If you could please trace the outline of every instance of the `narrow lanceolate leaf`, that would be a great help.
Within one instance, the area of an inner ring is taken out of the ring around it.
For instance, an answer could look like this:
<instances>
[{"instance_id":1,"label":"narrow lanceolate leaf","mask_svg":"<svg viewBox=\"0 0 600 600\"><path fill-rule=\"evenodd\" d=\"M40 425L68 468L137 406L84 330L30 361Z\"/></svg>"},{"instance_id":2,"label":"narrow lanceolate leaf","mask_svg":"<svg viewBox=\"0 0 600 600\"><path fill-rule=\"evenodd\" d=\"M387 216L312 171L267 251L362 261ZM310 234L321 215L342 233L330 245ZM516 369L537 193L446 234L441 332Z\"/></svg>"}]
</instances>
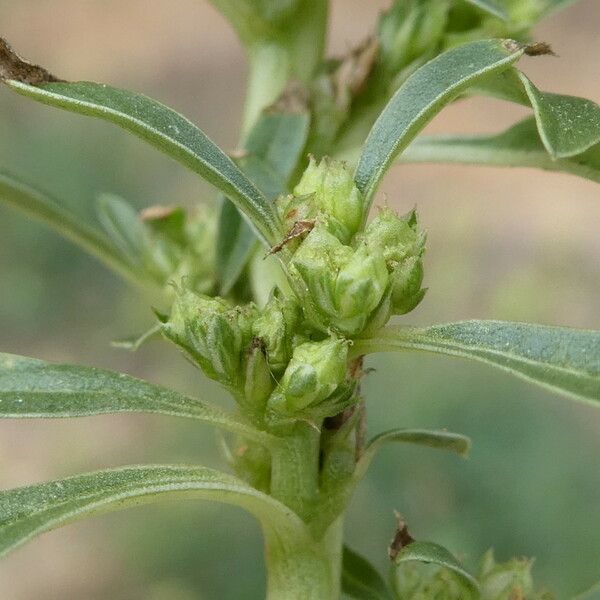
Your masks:
<instances>
[{"instance_id":1,"label":"narrow lanceolate leaf","mask_svg":"<svg viewBox=\"0 0 600 600\"><path fill-rule=\"evenodd\" d=\"M238 433L266 444L270 439L269 435L257 430L235 416L204 402L124 374L91 367L57 364L30 358L0 353L0 418L56 418L79 417L122 412L145 412L192 418Z\"/></svg>"},{"instance_id":2,"label":"narrow lanceolate leaf","mask_svg":"<svg viewBox=\"0 0 600 600\"><path fill-rule=\"evenodd\" d=\"M580 154L562 159L553 159L548 153L539 136L535 118L531 117L520 122L501 134L489 136L425 136L417 138L400 157L400 162L409 163L451 163L506 167L526 167L568 173L600 183L600 143Z\"/></svg>"},{"instance_id":3,"label":"narrow lanceolate leaf","mask_svg":"<svg viewBox=\"0 0 600 600\"><path fill-rule=\"evenodd\" d=\"M376 188L394 157L404 150L420 131L446 105L472 84L492 73L504 70L521 57L524 48L514 42L498 40L482 40L460 46L443 53L419 69L399 88L375 123L364 146L355 175L356 185L367 197L367 207Z\"/></svg>"},{"instance_id":4,"label":"narrow lanceolate leaf","mask_svg":"<svg viewBox=\"0 0 600 600\"><path fill-rule=\"evenodd\" d=\"M96 472L31 486L0 492L0 555L10 551L38 535L92 515L127 508L146 503L172 499L196 499L211 500L242 507L259 519L266 531L273 531L281 535L302 535L304 526L298 517L285 506L233 476L211 469L194 466L157 466L134 466Z\"/></svg>"},{"instance_id":5,"label":"narrow lanceolate leaf","mask_svg":"<svg viewBox=\"0 0 600 600\"><path fill-rule=\"evenodd\" d=\"M354 477L358 481L364 476L376 454L386 443L393 442L409 443L447 450L454 452L463 457L467 457L470 447L470 441L468 437L458 434L442 430L406 429L398 429L381 433L372 439L367 446L356 467Z\"/></svg>"},{"instance_id":6,"label":"narrow lanceolate leaf","mask_svg":"<svg viewBox=\"0 0 600 600\"><path fill-rule=\"evenodd\" d=\"M124 200L112 194L101 194L98 199L97 206L98 219L113 242L129 260L139 268L145 266L145 260L150 252L150 241L146 230L136 210Z\"/></svg>"},{"instance_id":7,"label":"narrow lanceolate leaf","mask_svg":"<svg viewBox=\"0 0 600 600\"><path fill-rule=\"evenodd\" d=\"M508 15L505 9L499 3L492 0L466 0L466 1L491 15L504 20L508 20Z\"/></svg>"},{"instance_id":8,"label":"narrow lanceolate leaf","mask_svg":"<svg viewBox=\"0 0 600 600\"><path fill-rule=\"evenodd\" d=\"M343 551L342 574L342 591L348 596L357 600L392 600L392 595L389 588L384 580L377 570L364 558L346 546L345 545Z\"/></svg>"},{"instance_id":9,"label":"narrow lanceolate leaf","mask_svg":"<svg viewBox=\"0 0 600 600\"><path fill-rule=\"evenodd\" d=\"M118 273L126 279L139 285L146 285L146 281L119 250L103 233L81 221L78 217L65 209L56 201L48 195L30 186L4 171L0 171L0 203L4 203L47 225L98 259L107 266Z\"/></svg>"},{"instance_id":10,"label":"narrow lanceolate leaf","mask_svg":"<svg viewBox=\"0 0 600 600\"><path fill-rule=\"evenodd\" d=\"M224 152L195 125L177 112L143 95L97 83L85 82L68 83L62 82L50 83L34 86L18 81L9 79L4 82L13 90L40 102L72 112L95 117L111 122L148 142L159 150L183 164L201 176L229 197L242 212L266 245L271 246L280 235L278 218L271 204L267 202L263 195Z\"/></svg>"},{"instance_id":11,"label":"narrow lanceolate leaf","mask_svg":"<svg viewBox=\"0 0 600 600\"><path fill-rule=\"evenodd\" d=\"M479 590L479 585L475 578L467 572L458 560L445 548L435 543L416 541L404 547L397 555L394 560L394 564L399 566L404 563L414 561L437 565L450 570L460 577L462 581L466 584L474 591Z\"/></svg>"},{"instance_id":12,"label":"narrow lanceolate leaf","mask_svg":"<svg viewBox=\"0 0 600 600\"><path fill-rule=\"evenodd\" d=\"M238 160L238 165L257 186L270 203L279 195L287 190L288 182L300 159L305 146L309 128L309 117L307 112L284 112L276 110L270 110L263 113L251 131L244 145L245 156ZM217 263L221 284L221 294L226 295L237 281L249 259L256 244L256 236L229 201L225 201L220 217L217 247Z\"/></svg>"},{"instance_id":13,"label":"narrow lanceolate leaf","mask_svg":"<svg viewBox=\"0 0 600 600\"><path fill-rule=\"evenodd\" d=\"M352 350L359 355L368 352L399 350L419 350L473 359L498 367L530 381L580 400L598 405L600 401L600 331L585 330L498 321L466 321L422 328L404 327L388 327L381 330L373 339L357 341Z\"/></svg>"}]
</instances>

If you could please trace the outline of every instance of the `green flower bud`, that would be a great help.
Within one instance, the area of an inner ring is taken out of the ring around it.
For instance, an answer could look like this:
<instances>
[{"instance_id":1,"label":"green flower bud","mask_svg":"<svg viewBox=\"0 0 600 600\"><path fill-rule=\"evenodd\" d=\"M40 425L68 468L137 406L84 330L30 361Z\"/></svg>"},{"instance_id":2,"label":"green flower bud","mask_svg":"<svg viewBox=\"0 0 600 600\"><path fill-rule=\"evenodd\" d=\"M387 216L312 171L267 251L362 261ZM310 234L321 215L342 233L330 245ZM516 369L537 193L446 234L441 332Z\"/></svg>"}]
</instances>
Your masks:
<instances>
[{"instance_id":1,"label":"green flower bud","mask_svg":"<svg viewBox=\"0 0 600 600\"><path fill-rule=\"evenodd\" d=\"M348 241L358 230L362 221L363 201L362 195L355 185L352 172L345 163L327 158L323 158L319 164L311 156L309 164L298 184L294 189L294 196L299 197L312 197L315 209L325 215L332 228L332 233L341 235L342 241Z\"/></svg>"},{"instance_id":2,"label":"green flower bud","mask_svg":"<svg viewBox=\"0 0 600 600\"><path fill-rule=\"evenodd\" d=\"M262 421L267 401L274 387L274 380L266 358L264 345L261 339L254 337L246 352L244 373L245 377L243 398L241 403L242 407L249 415L253 422L258 422Z\"/></svg>"},{"instance_id":3,"label":"green flower bud","mask_svg":"<svg viewBox=\"0 0 600 600\"><path fill-rule=\"evenodd\" d=\"M307 342L296 347L292 357L270 404L276 412L296 412L308 406L322 401L335 392L346 376L348 351L346 341L332 338L318 342Z\"/></svg>"},{"instance_id":4,"label":"green flower bud","mask_svg":"<svg viewBox=\"0 0 600 600\"><path fill-rule=\"evenodd\" d=\"M279 297L274 294L269 300L262 313L254 322L252 327L253 335L263 341L269 365L272 371L277 375L282 373L291 358L294 345L297 345L298 329L302 316L300 306L293 300Z\"/></svg>"},{"instance_id":5,"label":"green flower bud","mask_svg":"<svg viewBox=\"0 0 600 600\"><path fill-rule=\"evenodd\" d=\"M427 290L421 288L423 280L423 265L420 257L413 256L408 258L397 266L391 274L391 288L392 310L393 314L400 315L405 314L413 310L421 302Z\"/></svg>"},{"instance_id":6,"label":"green flower bud","mask_svg":"<svg viewBox=\"0 0 600 600\"><path fill-rule=\"evenodd\" d=\"M394 267L394 262L399 262L410 256L419 256L423 255L426 235L418 229L418 223L417 216L414 210L401 217L389 207L383 207L378 214L366 228L364 236L366 242L370 247L378 248L382 251L388 266Z\"/></svg>"},{"instance_id":7,"label":"green flower bud","mask_svg":"<svg viewBox=\"0 0 600 600\"><path fill-rule=\"evenodd\" d=\"M364 237L366 245L380 250L385 258L390 275L391 295L391 313L396 314L404 314L414 309L424 296L425 290L421 289L423 278L423 269L422 258L426 236L423 232L419 231L416 214L413 210L401 217L389 208L384 207L366 229Z\"/></svg>"},{"instance_id":8,"label":"green flower bud","mask_svg":"<svg viewBox=\"0 0 600 600\"><path fill-rule=\"evenodd\" d=\"M388 280L388 274L385 261L381 253L376 250L374 251L364 244L361 244L339 271L336 281L335 288L336 299L339 312L345 318L353 317L362 314L368 314L377 307L385 291Z\"/></svg>"},{"instance_id":9,"label":"green flower bud","mask_svg":"<svg viewBox=\"0 0 600 600\"><path fill-rule=\"evenodd\" d=\"M370 247L361 243L356 250L344 245L324 228L318 224L307 237L293 257L291 264L296 270L308 289L311 299L317 310L318 326L325 329L332 327L348 335L355 335L360 332L367 322L369 315L379 304L385 292L388 281L388 274L383 256L379 249Z\"/></svg>"},{"instance_id":10,"label":"green flower bud","mask_svg":"<svg viewBox=\"0 0 600 600\"><path fill-rule=\"evenodd\" d=\"M252 304L245 307L231 307L228 302L220 298L211 298L199 295L187 290L179 290L169 320L163 324L163 334L182 348L188 357L202 369L208 377L216 380L233 389L240 389L242 381L242 372L241 367L243 350L247 347L251 339L251 325L257 311Z\"/></svg>"},{"instance_id":11,"label":"green flower bud","mask_svg":"<svg viewBox=\"0 0 600 600\"><path fill-rule=\"evenodd\" d=\"M491 549L484 556L482 563L480 575L481 593L482 598L489 598L493 600L511 600L515 598L530 598L534 593L534 587L531 573L532 561L525 559L513 559L505 563L496 563Z\"/></svg>"}]
</instances>

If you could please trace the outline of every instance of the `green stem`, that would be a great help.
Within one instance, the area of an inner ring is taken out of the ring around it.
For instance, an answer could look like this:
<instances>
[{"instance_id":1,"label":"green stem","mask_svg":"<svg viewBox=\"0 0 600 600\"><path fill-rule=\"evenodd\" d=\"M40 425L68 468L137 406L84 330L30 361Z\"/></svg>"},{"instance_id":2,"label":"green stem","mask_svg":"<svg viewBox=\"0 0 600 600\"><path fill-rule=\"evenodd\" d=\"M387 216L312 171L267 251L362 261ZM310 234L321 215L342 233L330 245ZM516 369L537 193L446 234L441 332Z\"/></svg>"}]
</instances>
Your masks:
<instances>
[{"instance_id":1,"label":"green stem","mask_svg":"<svg viewBox=\"0 0 600 600\"><path fill-rule=\"evenodd\" d=\"M261 112L278 98L287 83L290 73L290 63L289 52L276 41L271 42L267 41L252 46L248 49L249 71L247 94L242 129L242 139L244 139L256 121Z\"/></svg>"},{"instance_id":2,"label":"green stem","mask_svg":"<svg viewBox=\"0 0 600 600\"><path fill-rule=\"evenodd\" d=\"M314 510L318 502L318 497L320 434L316 428L304 422L297 422L277 431L281 441L272 449L271 495L288 506L307 522L313 517Z\"/></svg>"},{"instance_id":3,"label":"green stem","mask_svg":"<svg viewBox=\"0 0 600 600\"><path fill-rule=\"evenodd\" d=\"M266 562L268 578L267 600L336 600L340 598L343 522L340 517L327 531L321 539L307 542L305 538L299 539L282 538L271 533L266 534Z\"/></svg>"}]
</instances>

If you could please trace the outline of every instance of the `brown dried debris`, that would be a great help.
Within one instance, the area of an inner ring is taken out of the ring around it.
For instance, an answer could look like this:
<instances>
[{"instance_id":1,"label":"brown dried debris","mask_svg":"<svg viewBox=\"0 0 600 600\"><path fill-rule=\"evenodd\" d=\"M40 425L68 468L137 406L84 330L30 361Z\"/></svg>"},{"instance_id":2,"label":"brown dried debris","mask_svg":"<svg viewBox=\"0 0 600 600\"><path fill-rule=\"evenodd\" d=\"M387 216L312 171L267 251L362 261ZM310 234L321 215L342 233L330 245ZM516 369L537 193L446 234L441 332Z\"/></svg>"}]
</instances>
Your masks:
<instances>
[{"instance_id":1,"label":"brown dried debris","mask_svg":"<svg viewBox=\"0 0 600 600\"><path fill-rule=\"evenodd\" d=\"M558 56L553 50L551 46L546 42L536 42L526 46L524 51L526 55L531 56L542 56L547 55L554 56Z\"/></svg>"},{"instance_id":2,"label":"brown dried debris","mask_svg":"<svg viewBox=\"0 0 600 600\"><path fill-rule=\"evenodd\" d=\"M353 97L358 95L364 88L376 62L379 52L379 40L374 37L370 37L353 49L345 56L333 75L338 98L338 104L343 101L344 95L347 89Z\"/></svg>"},{"instance_id":3,"label":"brown dried debris","mask_svg":"<svg viewBox=\"0 0 600 600\"><path fill-rule=\"evenodd\" d=\"M395 516L397 523L396 532L392 540L388 549L388 556L393 562L401 550L415 541L408 531L407 525L406 524L399 513L395 511Z\"/></svg>"},{"instance_id":4,"label":"brown dried debris","mask_svg":"<svg viewBox=\"0 0 600 600\"><path fill-rule=\"evenodd\" d=\"M309 92L301 83L296 80L291 80L287 85L279 97L269 108L270 111L289 113L303 113L309 110Z\"/></svg>"},{"instance_id":5,"label":"brown dried debris","mask_svg":"<svg viewBox=\"0 0 600 600\"><path fill-rule=\"evenodd\" d=\"M273 246L267 254L267 256L280 252L288 243L295 239L300 237L309 232L315 227L315 220L298 220L293 226L280 243Z\"/></svg>"},{"instance_id":6,"label":"brown dried debris","mask_svg":"<svg viewBox=\"0 0 600 600\"><path fill-rule=\"evenodd\" d=\"M140 216L141 220L145 222L149 222L153 221L160 220L167 218L180 209L176 206L170 206L154 205L144 209L140 212Z\"/></svg>"},{"instance_id":7,"label":"brown dried debris","mask_svg":"<svg viewBox=\"0 0 600 600\"><path fill-rule=\"evenodd\" d=\"M52 82L60 82L65 80L57 78L42 67L38 65L32 64L21 58L12 48L4 38L0 37L0 81L13 80L32 85L37 85Z\"/></svg>"}]
</instances>

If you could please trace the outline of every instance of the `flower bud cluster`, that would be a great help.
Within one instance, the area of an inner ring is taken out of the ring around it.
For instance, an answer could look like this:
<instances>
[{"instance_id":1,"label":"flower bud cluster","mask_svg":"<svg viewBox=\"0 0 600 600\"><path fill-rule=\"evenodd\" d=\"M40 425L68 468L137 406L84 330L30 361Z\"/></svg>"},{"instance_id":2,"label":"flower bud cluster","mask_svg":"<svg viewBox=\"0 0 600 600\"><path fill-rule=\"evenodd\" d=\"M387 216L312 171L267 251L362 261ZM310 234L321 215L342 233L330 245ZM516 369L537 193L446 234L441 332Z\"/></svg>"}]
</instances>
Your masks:
<instances>
[{"instance_id":1,"label":"flower bud cluster","mask_svg":"<svg viewBox=\"0 0 600 600\"><path fill-rule=\"evenodd\" d=\"M345 243L349 242L361 226L363 201L362 195L354 184L351 172L344 163L324 157L319 163L311 156L309 164L302 177L294 189L292 195L282 197L278 199L278 208L286 230L291 230L296 222L313 220L319 217L326 217L326 227L334 235Z\"/></svg>"},{"instance_id":2,"label":"flower bud cluster","mask_svg":"<svg viewBox=\"0 0 600 600\"><path fill-rule=\"evenodd\" d=\"M392 314L403 314L413 309L422 298L424 234L419 231L414 210L401 218L389 208L383 208L366 229L361 231L363 200L346 165L330 160L312 161L291 196L278 199L278 206L291 231L295 231L299 220L311 224L291 242L295 243L287 267L296 296L274 290L265 306L260 309L253 304L237 306L224 299L204 296L187 289L178 289L170 317L163 323L163 334L181 347L190 360L211 377L231 390L244 412L255 422L265 425L300 419L314 421L338 414L355 401L356 379L349 366L348 353L352 338L367 335L384 325Z\"/></svg>"},{"instance_id":3,"label":"flower bud cluster","mask_svg":"<svg viewBox=\"0 0 600 600\"><path fill-rule=\"evenodd\" d=\"M295 222L312 219L312 228L302 241L294 240L296 244L289 266L290 274L298 283L297 288L305 291L304 315L311 325L324 333L334 331L345 337L355 337L365 332L382 327L392 314L402 315L414 309L424 296L422 255L424 251L425 235L419 230L415 211L401 217L389 208L383 208L363 232L358 232L362 221L363 200L345 164L330 160L319 162L312 161L292 196L278 199L285 226L293 231Z\"/></svg>"},{"instance_id":4,"label":"flower bud cluster","mask_svg":"<svg viewBox=\"0 0 600 600\"><path fill-rule=\"evenodd\" d=\"M225 300L198 295L188 290L179 289L170 317L162 324L163 334L182 349L187 357L209 377L218 381L231 391L245 413L254 421L262 424L268 417L272 422L298 418L300 413L306 418L336 414L341 403L348 399L349 393L337 393L341 387L347 391L352 385L347 382L348 342L339 338L326 338L313 331L302 331L302 312L296 302L274 294L261 312L254 305L234 306ZM310 341L310 333L322 338ZM317 412L310 412L318 406Z\"/></svg>"},{"instance_id":5,"label":"flower bud cluster","mask_svg":"<svg viewBox=\"0 0 600 600\"><path fill-rule=\"evenodd\" d=\"M215 257L216 219L212 211L207 209L190 218L182 208L156 206L147 209L141 213L140 236L143 240L143 261L151 277L161 285L165 285L169 281L185 278L188 286L201 293L210 293L215 288Z\"/></svg>"}]
</instances>

